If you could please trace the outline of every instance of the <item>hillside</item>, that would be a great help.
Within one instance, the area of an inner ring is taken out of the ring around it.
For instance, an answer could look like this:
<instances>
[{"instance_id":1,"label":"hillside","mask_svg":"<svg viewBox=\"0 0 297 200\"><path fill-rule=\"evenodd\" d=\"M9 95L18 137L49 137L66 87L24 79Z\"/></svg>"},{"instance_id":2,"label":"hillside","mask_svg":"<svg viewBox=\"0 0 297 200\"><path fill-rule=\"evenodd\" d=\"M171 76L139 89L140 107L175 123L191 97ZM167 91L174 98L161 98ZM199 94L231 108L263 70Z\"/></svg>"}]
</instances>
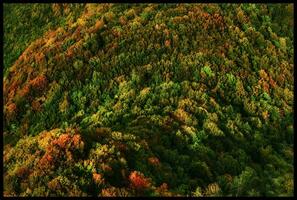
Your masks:
<instances>
[{"instance_id":1,"label":"hillside","mask_svg":"<svg viewBox=\"0 0 297 200\"><path fill-rule=\"evenodd\" d=\"M293 110L294 90L293 4L4 4L4 76L3 89L4 111L4 149L3 156L4 196L293 196L293 156Z\"/></svg>"}]
</instances>

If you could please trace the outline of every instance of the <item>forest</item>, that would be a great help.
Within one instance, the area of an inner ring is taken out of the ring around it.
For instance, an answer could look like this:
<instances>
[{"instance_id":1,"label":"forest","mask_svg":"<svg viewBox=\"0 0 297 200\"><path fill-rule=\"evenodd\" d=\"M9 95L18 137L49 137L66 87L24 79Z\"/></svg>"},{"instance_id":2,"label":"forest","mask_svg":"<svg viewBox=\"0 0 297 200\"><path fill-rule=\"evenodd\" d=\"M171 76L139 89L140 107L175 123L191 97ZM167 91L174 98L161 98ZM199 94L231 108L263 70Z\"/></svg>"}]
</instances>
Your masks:
<instances>
[{"instance_id":1,"label":"forest","mask_svg":"<svg viewBox=\"0 0 297 200\"><path fill-rule=\"evenodd\" d=\"M293 107L294 99L294 4L229 4L225 3L209 4L196 3L164 4L124 3L84 4L72 3L36 4L4 3L3 8L3 112L3 196L41 196L59 197L70 196L88 197L163 196L201 197L218 196L230 197L251 196L294 196L294 129L293 125L294 115Z\"/></svg>"}]
</instances>

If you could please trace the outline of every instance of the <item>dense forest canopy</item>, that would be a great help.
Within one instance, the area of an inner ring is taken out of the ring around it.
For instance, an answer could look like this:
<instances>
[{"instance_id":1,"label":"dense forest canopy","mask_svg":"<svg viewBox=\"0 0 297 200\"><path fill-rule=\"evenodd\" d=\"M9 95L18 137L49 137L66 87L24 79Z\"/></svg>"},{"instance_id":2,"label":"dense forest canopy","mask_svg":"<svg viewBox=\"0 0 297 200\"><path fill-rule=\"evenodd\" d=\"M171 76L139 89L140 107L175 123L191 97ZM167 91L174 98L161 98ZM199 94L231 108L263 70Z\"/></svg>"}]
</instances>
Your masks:
<instances>
[{"instance_id":1,"label":"dense forest canopy","mask_svg":"<svg viewBox=\"0 0 297 200\"><path fill-rule=\"evenodd\" d=\"M5 196L293 196L293 108L294 90L293 4L4 4L4 65L3 69L4 131L3 171Z\"/></svg>"}]
</instances>

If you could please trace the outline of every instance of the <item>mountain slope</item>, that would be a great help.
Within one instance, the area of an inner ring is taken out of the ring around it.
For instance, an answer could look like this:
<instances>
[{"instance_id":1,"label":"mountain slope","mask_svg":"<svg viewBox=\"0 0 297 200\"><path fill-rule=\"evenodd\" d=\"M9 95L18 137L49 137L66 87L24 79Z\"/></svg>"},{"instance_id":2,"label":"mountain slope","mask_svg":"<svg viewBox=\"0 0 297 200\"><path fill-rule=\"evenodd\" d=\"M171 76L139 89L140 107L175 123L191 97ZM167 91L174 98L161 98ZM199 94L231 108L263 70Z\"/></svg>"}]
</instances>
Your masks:
<instances>
[{"instance_id":1,"label":"mountain slope","mask_svg":"<svg viewBox=\"0 0 297 200\"><path fill-rule=\"evenodd\" d=\"M55 22L55 26L44 24L40 32L26 40L13 40L18 31L8 33L3 37L25 48L20 55L10 50L12 45L4 48L6 57L7 75L4 80L4 195L28 196L175 196L179 195L210 196L291 196L293 192L293 11L293 5L281 4L270 5L254 4L106 4L55 4L48 7L56 16L44 16L44 21ZM13 4L4 6L4 30L17 25L11 15L19 10ZM24 14L15 15L28 23L21 38L28 38L28 32L36 32L38 27L34 20ZM21 5L36 13L43 12L45 7L38 5Z\"/></svg>"}]
</instances>

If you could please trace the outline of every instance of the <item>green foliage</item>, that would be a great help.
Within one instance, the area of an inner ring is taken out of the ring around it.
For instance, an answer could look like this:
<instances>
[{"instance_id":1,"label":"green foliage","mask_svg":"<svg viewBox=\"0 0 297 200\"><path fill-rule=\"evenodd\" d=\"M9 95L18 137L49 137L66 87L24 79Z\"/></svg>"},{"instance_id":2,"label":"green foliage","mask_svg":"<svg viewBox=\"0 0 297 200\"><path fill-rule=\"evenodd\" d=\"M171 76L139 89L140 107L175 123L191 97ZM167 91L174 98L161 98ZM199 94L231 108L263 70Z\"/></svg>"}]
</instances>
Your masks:
<instances>
[{"instance_id":1,"label":"green foliage","mask_svg":"<svg viewBox=\"0 0 297 200\"><path fill-rule=\"evenodd\" d=\"M226 74L228 83L230 86L235 86L236 84L236 78L232 73L228 73Z\"/></svg>"},{"instance_id":2,"label":"green foliage","mask_svg":"<svg viewBox=\"0 0 297 200\"><path fill-rule=\"evenodd\" d=\"M238 176L234 178L232 185L231 190L234 196L246 196L248 195L247 192L248 191L254 186L256 182L254 182L255 178L255 173L253 169L249 167L245 167L247 168Z\"/></svg>"},{"instance_id":3,"label":"green foliage","mask_svg":"<svg viewBox=\"0 0 297 200\"><path fill-rule=\"evenodd\" d=\"M214 76L214 74L212 70L209 66L205 66L201 69L201 73L205 73L206 75L210 77Z\"/></svg>"}]
</instances>

